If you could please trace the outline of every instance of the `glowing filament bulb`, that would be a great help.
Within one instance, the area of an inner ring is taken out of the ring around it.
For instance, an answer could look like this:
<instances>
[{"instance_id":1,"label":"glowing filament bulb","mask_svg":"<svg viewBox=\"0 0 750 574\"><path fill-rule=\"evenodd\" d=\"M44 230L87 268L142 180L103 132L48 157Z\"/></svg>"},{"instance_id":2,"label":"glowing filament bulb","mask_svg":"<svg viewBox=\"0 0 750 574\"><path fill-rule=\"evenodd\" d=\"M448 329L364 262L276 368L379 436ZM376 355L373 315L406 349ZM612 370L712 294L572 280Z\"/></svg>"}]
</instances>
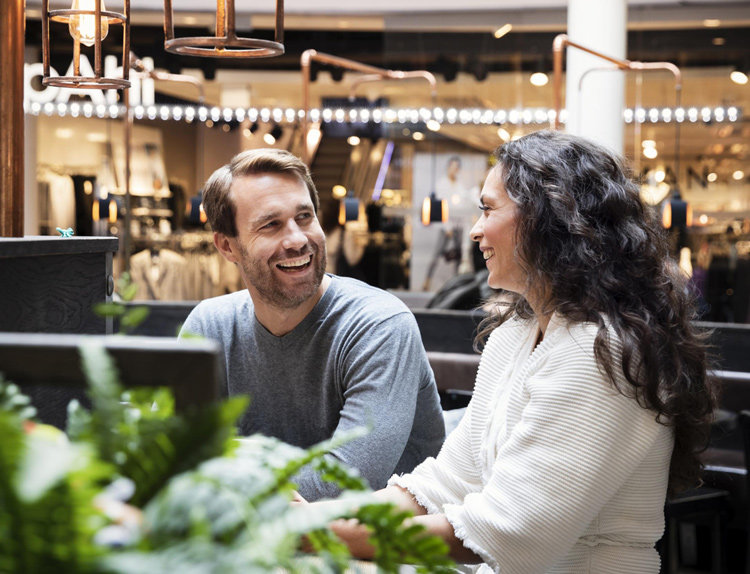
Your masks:
<instances>
[{"instance_id":1,"label":"glowing filament bulb","mask_svg":"<svg viewBox=\"0 0 750 574\"><path fill-rule=\"evenodd\" d=\"M96 0L73 0L71 7L74 10L89 10L93 14L78 14L70 16L69 23L69 32L74 39L89 47L94 45L96 37L96 18L94 14L96 6ZM102 14L100 28L102 41L107 36L109 27L108 18ZM103 0L101 2L101 11L104 12L106 8Z\"/></svg>"}]
</instances>

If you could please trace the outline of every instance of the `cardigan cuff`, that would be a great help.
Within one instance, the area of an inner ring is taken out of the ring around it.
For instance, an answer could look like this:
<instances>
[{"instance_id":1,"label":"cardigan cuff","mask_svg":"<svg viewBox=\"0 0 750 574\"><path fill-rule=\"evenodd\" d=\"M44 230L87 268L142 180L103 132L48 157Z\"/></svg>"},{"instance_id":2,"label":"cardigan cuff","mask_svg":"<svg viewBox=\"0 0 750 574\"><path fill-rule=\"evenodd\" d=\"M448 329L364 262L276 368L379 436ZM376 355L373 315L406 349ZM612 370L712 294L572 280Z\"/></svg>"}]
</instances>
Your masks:
<instances>
[{"instance_id":1,"label":"cardigan cuff","mask_svg":"<svg viewBox=\"0 0 750 574\"><path fill-rule=\"evenodd\" d=\"M464 509L462 505L450 504L446 504L443 508L443 513L453 528L455 536L460 539L463 545L480 557L481 557L485 564L491 568L493 572L499 572L499 565L496 559L483 548L478 545L469 537L464 520Z\"/></svg>"},{"instance_id":2,"label":"cardigan cuff","mask_svg":"<svg viewBox=\"0 0 750 574\"><path fill-rule=\"evenodd\" d=\"M394 474L388 481L387 486L398 486L405 489L414 497L418 504L424 508L428 514L437 514L441 513L441 509L429 499L420 492L411 474L398 475Z\"/></svg>"}]
</instances>

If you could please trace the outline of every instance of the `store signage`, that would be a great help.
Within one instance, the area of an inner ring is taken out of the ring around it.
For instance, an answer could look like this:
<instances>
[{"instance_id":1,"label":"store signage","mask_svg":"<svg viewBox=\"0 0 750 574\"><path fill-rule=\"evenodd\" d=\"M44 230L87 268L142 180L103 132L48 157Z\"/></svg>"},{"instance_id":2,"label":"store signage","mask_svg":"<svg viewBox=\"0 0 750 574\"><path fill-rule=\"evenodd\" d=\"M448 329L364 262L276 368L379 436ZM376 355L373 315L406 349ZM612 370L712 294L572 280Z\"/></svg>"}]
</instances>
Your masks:
<instances>
[{"instance_id":1,"label":"store signage","mask_svg":"<svg viewBox=\"0 0 750 574\"><path fill-rule=\"evenodd\" d=\"M96 105L109 105L118 103L118 94L116 90L82 89L62 88L54 86L42 86L41 90L37 89L33 82L34 78L43 76L43 64L39 63L25 64L24 72L25 100L30 103L36 102L42 104L50 102L57 104L62 103L67 103L72 95L86 96ZM136 74L130 74L130 104L134 106L141 105L146 106L155 104L154 80L150 78L142 78ZM122 67L117 65L117 60L116 56L111 55L104 58L104 75L109 77L122 76ZM81 53L80 58L80 76L95 76L94 71L87 57ZM142 58L144 65L148 70L153 70L153 60L149 58ZM65 75L70 77L75 74L72 60ZM50 66L50 77L56 77L60 74Z\"/></svg>"}]
</instances>

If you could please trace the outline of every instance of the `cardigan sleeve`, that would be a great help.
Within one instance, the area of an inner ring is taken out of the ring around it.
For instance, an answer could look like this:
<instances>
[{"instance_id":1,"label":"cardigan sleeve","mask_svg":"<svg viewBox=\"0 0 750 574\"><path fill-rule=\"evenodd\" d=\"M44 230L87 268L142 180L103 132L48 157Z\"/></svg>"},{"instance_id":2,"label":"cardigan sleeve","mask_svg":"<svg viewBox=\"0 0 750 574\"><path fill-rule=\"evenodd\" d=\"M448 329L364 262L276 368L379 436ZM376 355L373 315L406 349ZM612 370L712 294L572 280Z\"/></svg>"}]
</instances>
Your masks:
<instances>
[{"instance_id":1,"label":"cardigan sleeve","mask_svg":"<svg viewBox=\"0 0 750 574\"><path fill-rule=\"evenodd\" d=\"M519 419L498 451L489 480L481 491L467 494L462 501L443 505L443 511L463 544L478 554L497 572L545 572L568 553L603 507L622 486L667 429L656 422L654 413L639 406L635 400L618 393L597 366L592 349L593 337L586 336L584 341L571 339L548 355L548 360L530 373L525 385L526 401ZM663 488L663 474L656 468L654 484L642 484L642 488Z\"/></svg>"},{"instance_id":2,"label":"cardigan sleeve","mask_svg":"<svg viewBox=\"0 0 750 574\"><path fill-rule=\"evenodd\" d=\"M388 485L396 485L406 489L416 498L417 502L431 514L440 513L445 503L460 504L467 494L474 492L480 492L482 487L479 466L471 454L472 450L470 436L474 414L474 409L471 402L458 425L448 436L436 458L429 457L414 469L411 473L400 476L395 475L389 480Z\"/></svg>"}]
</instances>

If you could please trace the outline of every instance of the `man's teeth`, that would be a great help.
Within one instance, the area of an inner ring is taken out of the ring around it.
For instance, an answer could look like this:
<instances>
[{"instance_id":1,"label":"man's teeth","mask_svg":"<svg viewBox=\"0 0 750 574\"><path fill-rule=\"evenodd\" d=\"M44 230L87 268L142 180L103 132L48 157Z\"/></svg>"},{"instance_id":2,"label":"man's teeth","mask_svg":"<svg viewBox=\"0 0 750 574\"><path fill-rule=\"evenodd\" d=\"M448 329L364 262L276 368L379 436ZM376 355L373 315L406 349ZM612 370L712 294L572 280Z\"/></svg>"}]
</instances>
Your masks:
<instances>
[{"instance_id":1,"label":"man's teeth","mask_svg":"<svg viewBox=\"0 0 750 574\"><path fill-rule=\"evenodd\" d=\"M282 268L291 268L300 267L305 265L311 261L311 255L306 255L306 256L291 260L283 261L285 262L278 263L278 266Z\"/></svg>"},{"instance_id":2,"label":"man's teeth","mask_svg":"<svg viewBox=\"0 0 750 574\"><path fill-rule=\"evenodd\" d=\"M488 249L484 251L483 250L483 254L484 260L488 260L490 258L494 255L494 249Z\"/></svg>"}]
</instances>

